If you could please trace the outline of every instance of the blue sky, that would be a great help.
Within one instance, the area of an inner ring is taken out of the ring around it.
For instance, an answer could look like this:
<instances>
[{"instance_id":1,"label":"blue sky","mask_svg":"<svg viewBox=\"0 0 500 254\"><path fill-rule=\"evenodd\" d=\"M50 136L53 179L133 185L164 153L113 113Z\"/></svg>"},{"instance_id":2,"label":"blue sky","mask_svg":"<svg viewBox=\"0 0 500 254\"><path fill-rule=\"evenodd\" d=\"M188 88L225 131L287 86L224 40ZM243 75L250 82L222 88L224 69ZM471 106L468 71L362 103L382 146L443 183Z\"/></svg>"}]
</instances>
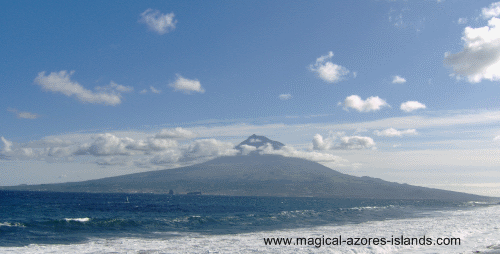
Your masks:
<instances>
[{"instance_id":1,"label":"blue sky","mask_svg":"<svg viewBox=\"0 0 500 254\"><path fill-rule=\"evenodd\" d=\"M0 60L1 67L0 78L0 185L49 183L81 180L188 165L219 156L236 154L232 147L254 133L288 144L285 150L277 151L262 146L261 152L312 159L341 172L360 176L366 175L392 181L480 194L500 196L500 128L500 96L500 4L493 1L379 1L159 1L49 2L15 1L4 3L0 9Z\"/></svg>"}]
</instances>

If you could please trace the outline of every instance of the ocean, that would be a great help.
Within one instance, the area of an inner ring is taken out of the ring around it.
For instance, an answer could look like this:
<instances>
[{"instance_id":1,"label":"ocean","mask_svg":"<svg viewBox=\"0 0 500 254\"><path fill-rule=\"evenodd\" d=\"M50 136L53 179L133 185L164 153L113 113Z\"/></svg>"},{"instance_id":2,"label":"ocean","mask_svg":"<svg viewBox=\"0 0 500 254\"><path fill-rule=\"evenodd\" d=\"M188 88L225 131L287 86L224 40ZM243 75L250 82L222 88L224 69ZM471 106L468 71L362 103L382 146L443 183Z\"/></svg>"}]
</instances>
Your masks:
<instances>
[{"instance_id":1,"label":"ocean","mask_svg":"<svg viewBox=\"0 0 500 254\"><path fill-rule=\"evenodd\" d=\"M475 202L450 202L430 200L395 200L271 197L238 197L191 195L61 193L12 191L0 191L0 253L225 253L500 253L500 205Z\"/></svg>"}]
</instances>

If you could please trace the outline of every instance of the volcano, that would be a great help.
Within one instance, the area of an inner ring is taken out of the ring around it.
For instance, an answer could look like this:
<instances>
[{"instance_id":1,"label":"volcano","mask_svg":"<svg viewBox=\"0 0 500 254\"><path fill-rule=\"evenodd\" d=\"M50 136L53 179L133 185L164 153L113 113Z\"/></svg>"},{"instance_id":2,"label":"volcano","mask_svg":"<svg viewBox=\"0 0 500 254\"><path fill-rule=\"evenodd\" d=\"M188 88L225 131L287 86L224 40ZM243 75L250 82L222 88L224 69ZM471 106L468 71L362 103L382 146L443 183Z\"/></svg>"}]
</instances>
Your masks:
<instances>
[{"instance_id":1,"label":"volcano","mask_svg":"<svg viewBox=\"0 0 500 254\"><path fill-rule=\"evenodd\" d=\"M488 200L492 198L482 196L396 183L370 177L358 177L344 174L315 162L299 158L260 154L254 148L252 153L221 157L199 164L185 167L131 174L86 181L55 184L30 185L3 187L2 189L17 190L70 192L141 193L157 193L166 194L172 191L176 194L199 193L206 195L255 196L310 197L362 198L385 199L427 199L450 200ZM242 152L247 146L256 148L269 144L275 149L281 149L285 144L255 134L234 147Z\"/></svg>"}]
</instances>

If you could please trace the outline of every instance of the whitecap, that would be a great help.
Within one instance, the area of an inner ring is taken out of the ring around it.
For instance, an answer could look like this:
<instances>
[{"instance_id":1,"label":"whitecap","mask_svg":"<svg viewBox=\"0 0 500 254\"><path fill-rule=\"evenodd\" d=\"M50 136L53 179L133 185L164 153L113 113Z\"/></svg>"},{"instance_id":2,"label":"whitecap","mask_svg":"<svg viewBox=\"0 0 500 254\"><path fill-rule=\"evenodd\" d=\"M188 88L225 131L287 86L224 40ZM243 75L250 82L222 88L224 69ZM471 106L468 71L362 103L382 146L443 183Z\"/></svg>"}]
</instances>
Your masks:
<instances>
[{"instance_id":1,"label":"whitecap","mask_svg":"<svg viewBox=\"0 0 500 254\"><path fill-rule=\"evenodd\" d=\"M65 219L67 222L72 221L83 222L81 223L86 222L87 222L91 219L89 218L85 217L87 218L65 218Z\"/></svg>"},{"instance_id":2,"label":"whitecap","mask_svg":"<svg viewBox=\"0 0 500 254\"><path fill-rule=\"evenodd\" d=\"M0 228L1 226L12 227L25 227L25 226L19 223L15 223L3 222L5 223L0 223Z\"/></svg>"}]
</instances>

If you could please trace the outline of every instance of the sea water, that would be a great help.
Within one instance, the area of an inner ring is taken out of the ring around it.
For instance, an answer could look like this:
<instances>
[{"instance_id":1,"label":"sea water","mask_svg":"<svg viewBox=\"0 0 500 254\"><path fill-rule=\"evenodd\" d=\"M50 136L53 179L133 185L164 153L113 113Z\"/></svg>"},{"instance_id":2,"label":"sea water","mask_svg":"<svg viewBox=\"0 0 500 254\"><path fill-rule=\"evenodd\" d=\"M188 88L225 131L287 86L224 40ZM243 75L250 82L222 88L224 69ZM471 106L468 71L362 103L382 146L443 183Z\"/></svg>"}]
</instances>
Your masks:
<instances>
[{"instance_id":1,"label":"sea water","mask_svg":"<svg viewBox=\"0 0 500 254\"><path fill-rule=\"evenodd\" d=\"M472 202L451 202L428 200L393 200L314 198L194 196L181 195L65 193L0 191L0 253L479 253L500 253L500 205ZM271 243L266 244L264 239L293 239L290 245ZM448 245L435 245L437 238L460 240ZM373 238L383 238L393 243L374 244ZM410 244L394 244L401 239L409 238ZM416 243L423 238L432 239L427 245ZM336 245L328 243L333 239L346 241ZM297 244L297 238L305 239L305 243Z\"/></svg>"}]
</instances>

